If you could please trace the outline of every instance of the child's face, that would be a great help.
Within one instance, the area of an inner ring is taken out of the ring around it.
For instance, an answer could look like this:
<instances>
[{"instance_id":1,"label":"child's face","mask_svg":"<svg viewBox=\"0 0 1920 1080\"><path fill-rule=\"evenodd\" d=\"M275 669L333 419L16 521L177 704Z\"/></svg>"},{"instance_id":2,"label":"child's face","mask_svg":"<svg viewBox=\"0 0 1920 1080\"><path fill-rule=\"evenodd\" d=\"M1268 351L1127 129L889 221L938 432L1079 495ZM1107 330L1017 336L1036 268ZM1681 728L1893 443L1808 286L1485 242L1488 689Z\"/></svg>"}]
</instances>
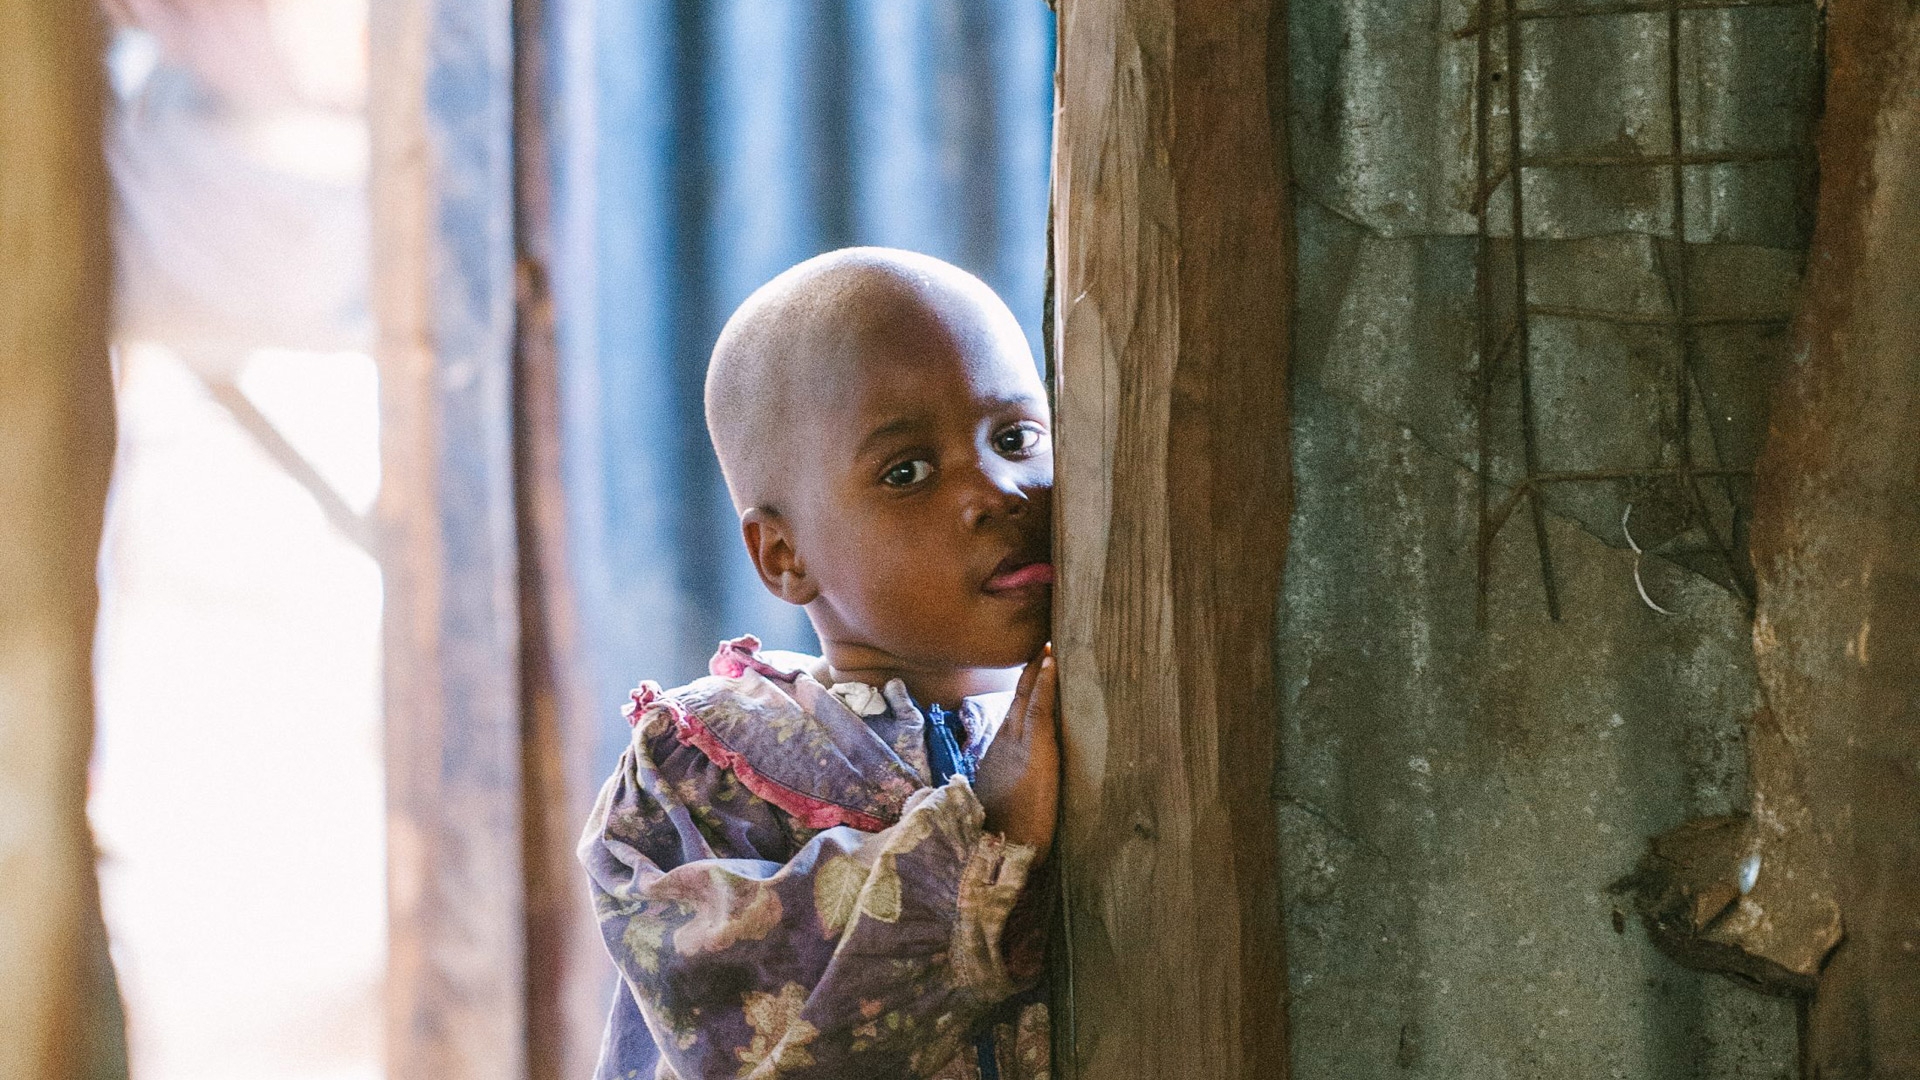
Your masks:
<instances>
[{"instance_id":1,"label":"child's face","mask_svg":"<svg viewBox=\"0 0 1920 1080\"><path fill-rule=\"evenodd\" d=\"M1025 344L1013 327L920 307L848 344L797 405L811 411L809 476L797 477L790 514L797 556L820 593L807 607L823 637L892 659L906 669L1003 668L1025 663L1048 638L1050 625L1052 457L1049 406Z\"/></svg>"}]
</instances>

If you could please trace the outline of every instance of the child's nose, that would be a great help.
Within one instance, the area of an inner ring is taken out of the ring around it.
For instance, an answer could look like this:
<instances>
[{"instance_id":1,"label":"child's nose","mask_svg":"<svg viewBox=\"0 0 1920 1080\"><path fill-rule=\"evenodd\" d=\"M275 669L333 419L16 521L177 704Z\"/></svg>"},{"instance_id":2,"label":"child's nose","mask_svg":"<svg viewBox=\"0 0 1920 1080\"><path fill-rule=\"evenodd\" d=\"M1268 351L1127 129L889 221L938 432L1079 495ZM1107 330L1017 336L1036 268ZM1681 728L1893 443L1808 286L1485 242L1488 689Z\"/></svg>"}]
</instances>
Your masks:
<instances>
[{"instance_id":1,"label":"child's nose","mask_svg":"<svg viewBox=\"0 0 1920 1080\"><path fill-rule=\"evenodd\" d=\"M1035 499L1041 494L1039 489L1030 490L1020 482L1021 478L1016 469L982 469L966 506L966 522L969 527L979 527L998 517L1014 518L1023 517L1034 510Z\"/></svg>"}]
</instances>

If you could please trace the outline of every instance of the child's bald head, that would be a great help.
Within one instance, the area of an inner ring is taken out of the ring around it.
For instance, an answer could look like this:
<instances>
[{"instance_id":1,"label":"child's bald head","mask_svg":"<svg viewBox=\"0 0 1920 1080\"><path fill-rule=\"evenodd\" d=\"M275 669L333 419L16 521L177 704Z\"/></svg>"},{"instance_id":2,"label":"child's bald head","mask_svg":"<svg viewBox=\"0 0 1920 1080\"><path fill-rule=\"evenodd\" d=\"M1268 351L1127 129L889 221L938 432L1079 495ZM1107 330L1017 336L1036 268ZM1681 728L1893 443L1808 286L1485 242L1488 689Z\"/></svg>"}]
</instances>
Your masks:
<instances>
[{"instance_id":1,"label":"child's bald head","mask_svg":"<svg viewBox=\"0 0 1920 1080\"><path fill-rule=\"evenodd\" d=\"M705 419L736 509L779 506L815 426L843 412L853 370L910 360L918 338L957 336L1004 349L1014 345L1029 369L1032 361L1017 320L993 291L976 277L939 259L905 250L859 246L826 253L792 267L756 290L731 316L712 351L705 388Z\"/></svg>"},{"instance_id":2,"label":"child's bald head","mask_svg":"<svg viewBox=\"0 0 1920 1080\"><path fill-rule=\"evenodd\" d=\"M1009 668L1029 658L1048 636L1052 465L1048 403L1023 332L1004 304L978 279L937 259L887 248L855 248L822 255L783 273L751 296L731 318L714 349L706 385L706 416L751 557L768 589L806 609L836 670L936 671Z\"/></svg>"}]
</instances>

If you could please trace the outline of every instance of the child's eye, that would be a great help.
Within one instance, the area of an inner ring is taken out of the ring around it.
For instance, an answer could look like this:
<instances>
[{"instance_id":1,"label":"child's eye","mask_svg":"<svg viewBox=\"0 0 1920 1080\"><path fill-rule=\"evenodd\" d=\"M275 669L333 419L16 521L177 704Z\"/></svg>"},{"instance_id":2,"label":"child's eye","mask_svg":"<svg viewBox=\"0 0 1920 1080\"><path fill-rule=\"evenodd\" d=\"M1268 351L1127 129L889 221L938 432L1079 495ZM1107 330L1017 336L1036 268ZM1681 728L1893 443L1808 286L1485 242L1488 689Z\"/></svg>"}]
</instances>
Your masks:
<instances>
[{"instance_id":1,"label":"child's eye","mask_svg":"<svg viewBox=\"0 0 1920 1080\"><path fill-rule=\"evenodd\" d=\"M882 482L888 486L901 487L911 486L924 480L931 475L932 467L929 461L922 459L917 459L897 464L887 469L882 476Z\"/></svg>"},{"instance_id":2,"label":"child's eye","mask_svg":"<svg viewBox=\"0 0 1920 1080\"><path fill-rule=\"evenodd\" d=\"M996 450L1004 455L1013 456L1029 453L1037 446L1043 437L1043 433L1037 424L1023 423L1004 430L994 435L993 442Z\"/></svg>"}]
</instances>

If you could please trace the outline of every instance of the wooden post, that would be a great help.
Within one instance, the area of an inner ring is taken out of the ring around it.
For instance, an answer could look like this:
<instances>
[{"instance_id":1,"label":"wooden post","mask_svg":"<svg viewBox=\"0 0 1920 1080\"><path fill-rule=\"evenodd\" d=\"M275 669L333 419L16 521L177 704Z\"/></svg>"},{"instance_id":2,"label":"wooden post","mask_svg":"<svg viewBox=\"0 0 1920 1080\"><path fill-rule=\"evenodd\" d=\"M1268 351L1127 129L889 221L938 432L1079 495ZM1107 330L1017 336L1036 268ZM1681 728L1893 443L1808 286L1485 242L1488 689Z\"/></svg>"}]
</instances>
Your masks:
<instances>
[{"instance_id":1,"label":"wooden post","mask_svg":"<svg viewBox=\"0 0 1920 1080\"><path fill-rule=\"evenodd\" d=\"M383 483L378 513L384 554L390 878L389 1074L397 1080L523 1080L529 1067L526 974L527 911L523 851L521 656L513 417L515 302L511 5L507 0L395 0L372 8L375 282L382 384Z\"/></svg>"},{"instance_id":2,"label":"wooden post","mask_svg":"<svg viewBox=\"0 0 1920 1080\"><path fill-rule=\"evenodd\" d=\"M1755 819L1762 830L1754 892L1797 890L1837 904L1843 936L1817 977L1807 1034L1805 1075L1839 1080L1920 1076L1920 757L1920 428L1920 28L1920 16L1903 0L1838 0L1828 8L1829 79L1820 138L1820 197L1793 365L1774 397L1770 437L1758 470L1751 548L1760 589L1753 640L1770 716L1754 747ZM1775 791L1791 784L1806 810L1783 816Z\"/></svg>"},{"instance_id":3,"label":"wooden post","mask_svg":"<svg viewBox=\"0 0 1920 1080\"><path fill-rule=\"evenodd\" d=\"M125 1076L117 1003L105 952L85 802L93 730L92 645L97 599L94 577L114 441L112 392L107 348L109 311L108 202L101 129L103 44L95 5L0 0L0 329L0 635L0 1080Z\"/></svg>"},{"instance_id":4,"label":"wooden post","mask_svg":"<svg viewBox=\"0 0 1920 1080\"><path fill-rule=\"evenodd\" d=\"M555 186L591 152L595 55L592 6L575 0L515 0L515 238L519 270L515 409L516 481L520 531L525 858L528 907L529 1080L583 1080L594 1073L615 977L574 849L596 798L605 765L593 751L618 713L594 696L578 644L581 628L568 560L566 493L562 475L561 380L556 289L571 278L592 279L586 254L568 249L556 234Z\"/></svg>"},{"instance_id":5,"label":"wooden post","mask_svg":"<svg viewBox=\"0 0 1920 1080\"><path fill-rule=\"evenodd\" d=\"M1274 1078L1288 1071L1275 809L1270 796L1278 728L1271 658L1290 501L1287 368L1291 291L1290 219L1270 111L1269 47L1284 41L1272 0L1062 0L1059 23L1062 74L1056 131L1055 218L1059 587L1055 627L1062 672L1067 771L1060 861L1065 917L1056 993L1056 1066L1066 1078Z\"/></svg>"}]
</instances>

